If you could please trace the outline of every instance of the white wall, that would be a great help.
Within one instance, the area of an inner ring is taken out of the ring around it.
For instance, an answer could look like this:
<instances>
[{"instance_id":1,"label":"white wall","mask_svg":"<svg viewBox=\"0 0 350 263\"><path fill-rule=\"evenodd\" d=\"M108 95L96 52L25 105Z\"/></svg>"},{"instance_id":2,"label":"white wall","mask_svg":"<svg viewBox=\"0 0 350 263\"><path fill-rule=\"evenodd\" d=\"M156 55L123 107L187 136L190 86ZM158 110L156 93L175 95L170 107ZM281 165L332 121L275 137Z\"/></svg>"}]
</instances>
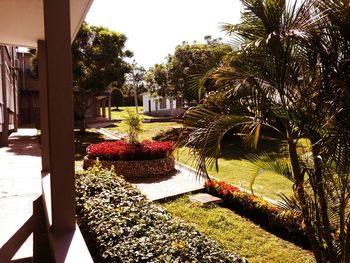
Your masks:
<instances>
[{"instance_id":1,"label":"white wall","mask_svg":"<svg viewBox=\"0 0 350 263\"><path fill-rule=\"evenodd\" d=\"M143 95L143 111L144 113L153 112L165 110L170 110L170 104L171 104L169 99L166 100L166 108L160 109L159 104L156 100L155 98L151 98L150 95L151 94L146 93L144 94ZM176 100L173 100L173 109L177 108L176 107ZM149 101L151 101L151 109L149 109ZM157 99L159 99L158 97Z\"/></svg>"}]
</instances>

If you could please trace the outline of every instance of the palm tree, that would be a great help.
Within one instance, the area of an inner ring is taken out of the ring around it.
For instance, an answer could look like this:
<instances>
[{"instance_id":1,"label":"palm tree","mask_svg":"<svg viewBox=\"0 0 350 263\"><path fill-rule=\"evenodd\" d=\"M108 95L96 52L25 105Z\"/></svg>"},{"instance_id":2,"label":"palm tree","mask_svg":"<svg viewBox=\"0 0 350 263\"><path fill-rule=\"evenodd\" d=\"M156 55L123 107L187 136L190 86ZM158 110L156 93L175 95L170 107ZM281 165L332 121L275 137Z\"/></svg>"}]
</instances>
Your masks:
<instances>
[{"instance_id":1,"label":"palm tree","mask_svg":"<svg viewBox=\"0 0 350 263\"><path fill-rule=\"evenodd\" d=\"M226 25L222 28L233 35L233 41L241 47L229 55L220 67L212 70L204 77L215 85L217 91L209 94L202 104L188 111L184 118L184 127L190 134L186 143L192 146L198 160L198 169L206 173L206 166L217 165L217 160L220 155L221 140L226 133L235 127L239 127L245 141L256 147L258 140L261 126L265 125L279 132L288 144L288 151L292 174L290 178L294 184L294 190L298 208L303 217L306 231L317 262L347 262L350 258L346 253L350 247L350 213L349 209L350 187L350 128L349 71L350 46L348 41L350 34L343 28L350 20L349 1L309 1L289 3L283 0L242 0L244 7L241 24L235 25ZM311 142L311 159L303 159L297 151L297 141L303 137Z\"/></svg>"}]
</instances>

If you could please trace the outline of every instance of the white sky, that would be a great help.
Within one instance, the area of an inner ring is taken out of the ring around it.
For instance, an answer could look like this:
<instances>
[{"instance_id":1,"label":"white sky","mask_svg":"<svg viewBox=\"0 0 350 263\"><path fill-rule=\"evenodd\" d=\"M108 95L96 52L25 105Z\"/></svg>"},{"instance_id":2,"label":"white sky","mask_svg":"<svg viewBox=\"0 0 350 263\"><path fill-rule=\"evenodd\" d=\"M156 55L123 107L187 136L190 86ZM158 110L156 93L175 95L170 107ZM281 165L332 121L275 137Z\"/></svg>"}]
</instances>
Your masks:
<instances>
[{"instance_id":1,"label":"white sky","mask_svg":"<svg viewBox=\"0 0 350 263\"><path fill-rule=\"evenodd\" d=\"M238 23L240 18L241 4L239 0L95 0L86 18L87 22L92 25L102 25L114 31L123 33L127 36L128 40L126 44L126 48L134 52L134 58L137 63L147 68L157 63L165 62L165 57L174 52L175 47L185 41L192 43L195 39L198 42L204 42L204 36L211 35L215 38L221 36L224 40L228 40L224 33L220 32L220 23Z\"/></svg>"}]
</instances>

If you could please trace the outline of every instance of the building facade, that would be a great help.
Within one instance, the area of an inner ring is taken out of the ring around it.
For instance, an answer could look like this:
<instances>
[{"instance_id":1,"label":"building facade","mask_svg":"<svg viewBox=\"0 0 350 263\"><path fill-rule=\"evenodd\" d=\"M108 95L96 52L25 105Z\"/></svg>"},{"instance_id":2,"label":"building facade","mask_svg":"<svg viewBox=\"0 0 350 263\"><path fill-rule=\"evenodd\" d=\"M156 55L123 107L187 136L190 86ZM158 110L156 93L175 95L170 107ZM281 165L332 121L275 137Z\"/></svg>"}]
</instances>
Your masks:
<instances>
[{"instance_id":1,"label":"building facade","mask_svg":"<svg viewBox=\"0 0 350 263\"><path fill-rule=\"evenodd\" d=\"M174 117L178 116L186 110L182 108L183 104L180 98L178 99L169 99L161 97L154 97L149 94L150 93L146 93L142 95L143 101L143 113L146 115L162 117Z\"/></svg>"},{"instance_id":2,"label":"building facade","mask_svg":"<svg viewBox=\"0 0 350 263\"><path fill-rule=\"evenodd\" d=\"M19 61L17 57L17 52L16 47L11 46L7 45L0 45L0 146L8 146L8 137L12 132L17 130L18 124L18 107L19 109L18 97Z\"/></svg>"}]
</instances>

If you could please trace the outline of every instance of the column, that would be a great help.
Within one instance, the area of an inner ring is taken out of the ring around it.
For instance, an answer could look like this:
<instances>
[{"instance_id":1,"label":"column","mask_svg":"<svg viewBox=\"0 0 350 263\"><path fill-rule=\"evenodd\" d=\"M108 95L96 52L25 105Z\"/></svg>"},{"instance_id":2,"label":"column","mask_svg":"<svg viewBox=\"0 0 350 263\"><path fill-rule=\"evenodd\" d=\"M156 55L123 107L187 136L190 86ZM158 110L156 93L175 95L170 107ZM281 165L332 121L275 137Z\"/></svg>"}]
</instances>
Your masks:
<instances>
[{"instance_id":1,"label":"column","mask_svg":"<svg viewBox=\"0 0 350 263\"><path fill-rule=\"evenodd\" d=\"M71 48L70 15L70 0L44 0L44 17L46 48L47 93L48 115L50 158L51 192L52 218L52 224L51 228L53 232L73 231L75 228L75 196L74 173L74 160L73 105L73 86Z\"/></svg>"},{"instance_id":2,"label":"column","mask_svg":"<svg viewBox=\"0 0 350 263\"><path fill-rule=\"evenodd\" d=\"M108 119L111 120L111 96L109 96L108 99Z\"/></svg>"},{"instance_id":3,"label":"column","mask_svg":"<svg viewBox=\"0 0 350 263\"><path fill-rule=\"evenodd\" d=\"M40 124L41 136L40 134L41 144L42 166L42 171L49 171L50 167L49 151L49 135L48 112L48 95L47 88L46 53L46 43L42 40L38 40L38 60L39 82L39 92L40 114Z\"/></svg>"},{"instance_id":4,"label":"column","mask_svg":"<svg viewBox=\"0 0 350 263\"><path fill-rule=\"evenodd\" d=\"M105 105L106 107L106 102L104 98L102 101L102 117L105 118L106 118L106 108Z\"/></svg>"},{"instance_id":5,"label":"column","mask_svg":"<svg viewBox=\"0 0 350 263\"><path fill-rule=\"evenodd\" d=\"M0 66L0 71L2 83L0 83L2 86L3 103L2 108L3 106L3 119L2 132L0 132L0 147L3 146L8 146L8 126L9 118L7 106L7 100L6 79L6 68L4 47L0 46L1 57Z\"/></svg>"}]
</instances>

